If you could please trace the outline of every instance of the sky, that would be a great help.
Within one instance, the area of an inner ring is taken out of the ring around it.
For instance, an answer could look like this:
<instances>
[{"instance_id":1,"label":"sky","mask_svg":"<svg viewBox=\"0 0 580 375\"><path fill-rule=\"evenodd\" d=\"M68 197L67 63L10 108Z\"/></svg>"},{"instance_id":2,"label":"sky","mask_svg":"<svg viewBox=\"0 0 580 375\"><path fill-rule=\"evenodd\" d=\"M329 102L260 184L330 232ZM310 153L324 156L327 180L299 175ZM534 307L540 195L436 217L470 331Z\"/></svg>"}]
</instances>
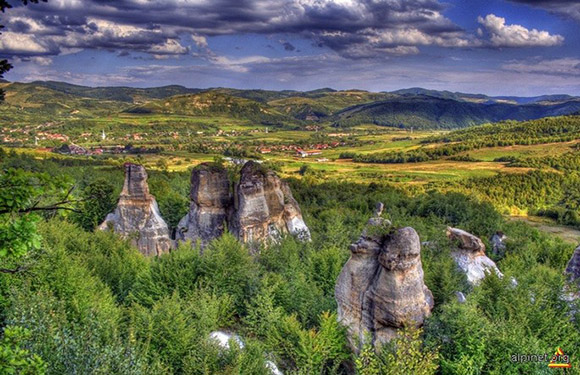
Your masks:
<instances>
[{"instance_id":1,"label":"sky","mask_svg":"<svg viewBox=\"0 0 580 375\"><path fill-rule=\"evenodd\" d=\"M15 0L8 0L15 6L0 15L0 23L5 26L0 37L0 58L8 58L15 67L4 77L11 81L55 80L90 86L123 86L148 87L177 84L193 88L223 87L282 90L310 90L323 88L389 91L412 87L500 95L580 94L580 0L203 0L49 0L45 3L22 6Z\"/></svg>"}]
</instances>

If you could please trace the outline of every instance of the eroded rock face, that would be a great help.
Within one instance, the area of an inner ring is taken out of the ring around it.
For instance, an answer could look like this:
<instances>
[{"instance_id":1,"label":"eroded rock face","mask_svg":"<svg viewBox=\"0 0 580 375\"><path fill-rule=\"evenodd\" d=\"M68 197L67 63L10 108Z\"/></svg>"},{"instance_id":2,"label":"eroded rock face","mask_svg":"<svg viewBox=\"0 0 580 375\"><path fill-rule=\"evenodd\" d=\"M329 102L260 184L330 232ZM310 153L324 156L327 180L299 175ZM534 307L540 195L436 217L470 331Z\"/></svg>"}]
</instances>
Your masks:
<instances>
[{"instance_id":1,"label":"eroded rock face","mask_svg":"<svg viewBox=\"0 0 580 375\"><path fill-rule=\"evenodd\" d=\"M126 238L130 238L136 247L145 255L159 255L169 251L172 246L168 226L161 216L154 196L150 195L147 183L147 174L143 166L127 163L125 167L125 181L117 207L113 213L108 214L104 222L99 226L99 230L112 230Z\"/></svg>"},{"instance_id":2,"label":"eroded rock face","mask_svg":"<svg viewBox=\"0 0 580 375\"><path fill-rule=\"evenodd\" d=\"M447 227L447 236L452 241L457 242L458 246L456 250L451 253L459 268L466 274L468 282L472 285L477 285L485 276L491 272L495 272L498 276L503 277L503 275L499 270L494 262L485 255L485 246L480 238L460 229Z\"/></svg>"},{"instance_id":3,"label":"eroded rock face","mask_svg":"<svg viewBox=\"0 0 580 375\"><path fill-rule=\"evenodd\" d=\"M176 239L184 241L189 240L193 242L201 241L202 246L206 244L210 241L222 235L226 228L226 221L233 203L229 180L225 169L215 167L208 164L203 164L192 171L190 197L191 200L189 213L179 222L176 232Z\"/></svg>"},{"instance_id":4,"label":"eroded rock face","mask_svg":"<svg viewBox=\"0 0 580 375\"><path fill-rule=\"evenodd\" d=\"M566 273L569 274L571 281L576 281L580 282L580 246L578 246L575 250L572 257L568 263L566 269Z\"/></svg>"},{"instance_id":5,"label":"eroded rock face","mask_svg":"<svg viewBox=\"0 0 580 375\"><path fill-rule=\"evenodd\" d=\"M202 164L193 171L191 179L191 201L189 213L179 222L176 233L176 239L183 241L190 240L194 242L201 241L202 247L212 240L222 235L226 229L236 236L240 241L251 244L266 243L270 241L278 241L282 235L288 233L304 241L310 241L310 232L303 219L298 203L293 197L288 184L280 179L274 172L263 168L260 164L250 161L245 164L241 171L240 180L232 190L226 170L210 164Z\"/></svg>"},{"instance_id":6,"label":"eroded rock face","mask_svg":"<svg viewBox=\"0 0 580 375\"><path fill-rule=\"evenodd\" d=\"M349 342L354 351L358 352L362 346L367 335L374 344L387 342L396 336L397 329L409 324L421 326L433 307L433 295L424 283L420 253L421 249L419 237L415 230L409 227L389 232L390 222L380 217L383 206L379 206L377 215L369 220L366 228L357 242L351 245L351 257L342 269L335 288L335 295L338 305L338 318L341 323L347 326Z\"/></svg>"},{"instance_id":7,"label":"eroded rock face","mask_svg":"<svg viewBox=\"0 0 580 375\"><path fill-rule=\"evenodd\" d=\"M240 181L235 188L235 203L231 221L231 229L235 236L243 242L248 243L266 242L270 240L276 241L286 232L302 240L310 240L310 232L304 221L298 204L294 198L287 183L283 181L272 171L266 170L257 163L250 161L244 165L241 171Z\"/></svg>"}]
</instances>

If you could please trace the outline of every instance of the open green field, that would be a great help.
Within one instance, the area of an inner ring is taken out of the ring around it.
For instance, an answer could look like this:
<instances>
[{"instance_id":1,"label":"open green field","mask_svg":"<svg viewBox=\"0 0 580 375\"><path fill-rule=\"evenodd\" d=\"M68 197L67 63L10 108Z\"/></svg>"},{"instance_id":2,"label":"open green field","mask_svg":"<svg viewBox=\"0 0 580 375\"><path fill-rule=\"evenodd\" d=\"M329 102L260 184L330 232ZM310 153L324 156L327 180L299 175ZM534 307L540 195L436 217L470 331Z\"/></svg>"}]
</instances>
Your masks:
<instances>
[{"instance_id":1,"label":"open green field","mask_svg":"<svg viewBox=\"0 0 580 375\"><path fill-rule=\"evenodd\" d=\"M143 164L147 169L185 172L201 163L221 160L227 163L239 163L252 158L266 163L284 177L302 180L309 184L319 184L332 181L348 183L392 185L412 195L433 191L462 193L493 204L497 210L506 215L540 215L559 224L580 226L579 186L580 150L580 116L570 116L522 122L506 122L453 131L443 130L414 130L366 124L343 128L322 124L299 127L285 126L267 126L250 121L216 114L208 117L157 113L119 113L109 116L96 116L84 119L62 119L39 126L11 124L8 131L4 127L4 139L13 139L3 145L19 152L31 154L36 158L91 159L98 165L118 166L127 161ZM60 146L65 141L52 139L46 134L55 134L67 137L68 141L92 151L101 148L105 149L102 155L62 155L51 152L52 148ZM299 150L312 152L303 158ZM104 141L100 136L103 130L107 133ZM38 144L33 144L33 135L39 139Z\"/></svg>"},{"instance_id":2,"label":"open green field","mask_svg":"<svg viewBox=\"0 0 580 375\"><path fill-rule=\"evenodd\" d=\"M520 158L531 157L538 157L557 156L570 151L571 148L580 143L580 140L573 140L573 141L558 143L552 143L533 145L519 145L496 147L487 148L465 152L458 155L468 155L473 158L485 161L492 161L498 158L511 156Z\"/></svg>"},{"instance_id":3,"label":"open green field","mask_svg":"<svg viewBox=\"0 0 580 375\"><path fill-rule=\"evenodd\" d=\"M278 164L283 175L288 177L303 178L299 173L300 168L306 165L319 174L317 178L360 183L403 183L424 184L432 182L450 182L473 177L489 177L501 172L512 173L525 173L529 168L507 168L505 163L490 162L493 158L487 158L485 162L467 162L447 160L431 161L420 163L382 164L356 163L349 159L339 159L340 154L349 152L366 153L389 151L409 151L419 147L421 139L443 133L436 131L411 132L403 130L382 130L383 134L367 134L368 129L377 130L372 125L351 130L347 136L363 143L359 146L349 145L321 150L321 154L304 158L297 156L294 151L275 152L259 156L265 161ZM203 162L211 161L222 156L218 153L193 153L177 149L164 151L158 154L126 155L107 155L98 157L121 161L127 159L137 160L149 168L159 168L159 160L164 159L170 171L184 171ZM266 146L279 143L308 141L316 132L287 130L236 134L232 136L219 135L205 137L197 134L198 139L207 139L211 142L222 142L242 145L249 141ZM71 156L59 155L46 150L37 150L33 148L15 148L20 152L33 154L40 158L52 157L67 158L77 158L80 156ZM81 146L94 146L95 142L83 142ZM550 146L538 145L530 148L547 148ZM344 138L332 136L330 140ZM408 137L412 139L399 140ZM482 153L487 150L478 150Z\"/></svg>"}]
</instances>

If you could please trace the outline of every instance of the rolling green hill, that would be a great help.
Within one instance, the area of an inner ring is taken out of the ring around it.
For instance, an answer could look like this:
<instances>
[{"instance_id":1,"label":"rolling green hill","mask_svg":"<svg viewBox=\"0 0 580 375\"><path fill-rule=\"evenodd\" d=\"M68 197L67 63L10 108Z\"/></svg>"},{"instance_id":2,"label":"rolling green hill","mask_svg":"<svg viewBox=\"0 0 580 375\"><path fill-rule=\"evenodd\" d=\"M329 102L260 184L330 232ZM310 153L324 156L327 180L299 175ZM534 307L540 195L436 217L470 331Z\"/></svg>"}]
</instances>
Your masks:
<instances>
[{"instance_id":1,"label":"rolling green hill","mask_svg":"<svg viewBox=\"0 0 580 375\"><path fill-rule=\"evenodd\" d=\"M288 98L271 101L268 103L281 112L302 120L308 119L321 120L338 112L343 109L360 104L383 100L393 97L395 95L384 93L375 93L358 90L338 91L316 90L317 91L306 92L299 96L295 96Z\"/></svg>"},{"instance_id":2,"label":"rolling green hill","mask_svg":"<svg viewBox=\"0 0 580 375\"><path fill-rule=\"evenodd\" d=\"M176 95L201 92L203 89L191 89L178 85L172 85L159 87L149 88L117 87L89 87L54 81L36 81L29 84L30 86L43 87L59 92L76 96L96 99L118 101L130 103L137 103L155 99L160 99Z\"/></svg>"},{"instance_id":3,"label":"rolling green hill","mask_svg":"<svg viewBox=\"0 0 580 375\"><path fill-rule=\"evenodd\" d=\"M107 117L139 116L143 121L147 121L146 115L178 116L182 117L224 119L230 118L247 125L263 124L272 126L287 125L297 128L309 124L328 126L348 127L365 124L404 128L425 129L452 129L512 119L523 121L546 117L566 115L580 112L580 98L564 95L550 95L527 98L517 97L492 97L480 94L470 94L414 88L389 92L371 92L360 90L347 90L339 91L328 88L302 92L298 91L246 90L225 88L193 89L177 85L152 88L112 87L89 87L54 81L37 81L29 83L0 82L0 89L6 90L6 102L0 106L0 116L7 123L42 123L47 121Z\"/></svg>"},{"instance_id":4,"label":"rolling green hill","mask_svg":"<svg viewBox=\"0 0 580 375\"><path fill-rule=\"evenodd\" d=\"M128 107L127 103L111 100L86 97L79 96L50 88L43 85L15 83L2 83L0 86L5 92L5 100L0 106L0 114L5 121L37 118L46 121L53 120L56 116L60 119L70 117L88 117L108 115L120 112Z\"/></svg>"},{"instance_id":5,"label":"rolling green hill","mask_svg":"<svg viewBox=\"0 0 580 375\"><path fill-rule=\"evenodd\" d=\"M220 116L221 117L229 117L267 125L282 125L294 121L294 119L281 113L265 104L252 100L248 99L212 91L208 91L199 94L183 95L174 96L166 99L152 101L140 106L136 106L126 110L127 113L136 114L155 114L206 117Z\"/></svg>"},{"instance_id":6,"label":"rolling green hill","mask_svg":"<svg viewBox=\"0 0 580 375\"><path fill-rule=\"evenodd\" d=\"M574 100L562 103L549 105L537 104L519 105L499 103L489 104L482 104L422 95L416 96L407 96L397 97L387 100L354 106L341 111L334 116L335 125L346 127L368 123L384 126L391 126L404 128L429 129L441 129L462 128L489 122L496 122L510 119L521 121L570 114L580 110L580 100Z\"/></svg>"}]
</instances>

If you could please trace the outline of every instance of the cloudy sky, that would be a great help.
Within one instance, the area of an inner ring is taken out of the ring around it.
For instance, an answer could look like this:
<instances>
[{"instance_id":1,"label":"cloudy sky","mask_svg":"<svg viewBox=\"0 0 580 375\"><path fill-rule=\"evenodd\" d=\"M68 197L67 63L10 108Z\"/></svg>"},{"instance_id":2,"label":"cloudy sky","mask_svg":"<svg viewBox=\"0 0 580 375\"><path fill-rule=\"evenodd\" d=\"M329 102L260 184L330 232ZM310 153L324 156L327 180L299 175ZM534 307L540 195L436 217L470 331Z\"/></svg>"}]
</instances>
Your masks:
<instances>
[{"instance_id":1,"label":"cloudy sky","mask_svg":"<svg viewBox=\"0 0 580 375\"><path fill-rule=\"evenodd\" d=\"M380 91L420 86L426 88L491 94L534 95L549 93L566 93L580 95L580 0L50 0L46 3L19 7L16 0L10 0L15 6L0 17L5 27L0 38L0 57L9 58L16 67L5 77L11 81L59 80L86 85L123 85L143 87L176 84L192 87L224 87L305 90L327 87L338 89L355 88Z\"/></svg>"}]
</instances>

